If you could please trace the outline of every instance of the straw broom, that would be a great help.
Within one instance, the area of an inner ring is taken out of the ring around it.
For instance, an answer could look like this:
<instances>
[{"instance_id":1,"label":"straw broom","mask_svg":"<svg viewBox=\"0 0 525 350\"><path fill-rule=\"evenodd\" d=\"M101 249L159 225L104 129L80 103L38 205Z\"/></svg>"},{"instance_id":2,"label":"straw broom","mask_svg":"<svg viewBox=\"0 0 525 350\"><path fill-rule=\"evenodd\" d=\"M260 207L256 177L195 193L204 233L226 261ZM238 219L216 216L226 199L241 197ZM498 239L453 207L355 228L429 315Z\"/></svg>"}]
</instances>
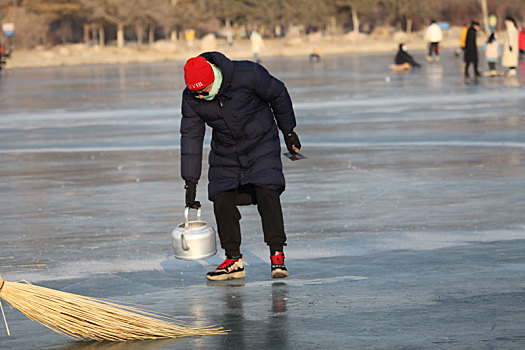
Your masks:
<instances>
[{"instance_id":1,"label":"straw broom","mask_svg":"<svg viewBox=\"0 0 525 350\"><path fill-rule=\"evenodd\" d=\"M219 327L210 326L200 327L192 327L180 321L176 321L164 316L133 307L120 305L104 300L63 292L26 283L4 281L0 276L0 297L30 319L40 323L58 333L66 335L79 340L114 341L123 341L210 335L217 334L225 334L227 331ZM9 329L3 315L7 330L9 335Z\"/></svg>"}]
</instances>

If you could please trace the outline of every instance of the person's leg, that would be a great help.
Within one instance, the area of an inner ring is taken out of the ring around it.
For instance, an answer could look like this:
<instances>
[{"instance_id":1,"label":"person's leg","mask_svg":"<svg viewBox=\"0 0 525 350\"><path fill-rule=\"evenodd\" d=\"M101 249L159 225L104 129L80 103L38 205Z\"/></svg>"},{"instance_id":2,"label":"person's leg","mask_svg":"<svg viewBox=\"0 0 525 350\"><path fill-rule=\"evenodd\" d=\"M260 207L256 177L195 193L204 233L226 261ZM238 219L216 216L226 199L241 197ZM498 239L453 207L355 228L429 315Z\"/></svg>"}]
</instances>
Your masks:
<instances>
[{"instance_id":1,"label":"person's leg","mask_svg":"<svg viewBox=\"0 0 525 350\"><path fill-rule=\"evenodd\" d=\"M467 79L469 77L469 73L468 70L471 62L470 61L466 61L468 62L465 62L465 66L464 75Z\"/></svg>"},{"instance_id":2,"label":"person's leg","mask_svg":"<svg viewBox=\"0 0 525 350\"><path fill-rule=\"evenodd\" d=\"M430 62L431 62L433 58L432 53L432 43L430 43L428 44L428 48L427 61Z\"/></svg>"},{"instance_id":3,"label":"person's leg","mask_svg":"<svg viewBox=\"0 0 525 350\"><path fill-rule=\"evenodd\" d=\"M284 225L279 192L269 189L259 187L255 187L258 208L261 218L264 235L264 239L270 249L271 273L271 278L282 278L290 276L284 264L285 258L283 248L286 244L286 236L284 230Z\"/></svg>"},{"instance_id":4,"label":"person's leg","mask_svg":"<svg viewBox=\"0 0 525 350\"><path fill-rule=\"evenodd\" d=\"M220 238L221 246L225 251L226 255L230 257L240 257L241 255L240 251L241 237L240 226L239 221L241 217L240 213L236 205L237 190L223 192L215 199L213 203L219 238Z\"/></svg>"},{"instance_id":5,"label":"person's leg","mask_svg":"<svg viewBox=\"0 0 525 350\"><path fill-rule=\"evenodd\" d=\"M478 62L477 60L473 62L475 76L478 77L482 76L481 75L478 70Z\"/></svg>"},{"instance_id":6,"label":"person's leg","mask_svg":"<svg viewBox=\"0 0 525 350\"><path fill-rule=\"evenodd\" d=\"M226 280L234 278L244 278L246 274L243 264L243 258L240 252L241 237L239 221L241 217L236 205L237 194L237 190L227 191L218 196L214 201L214 211L217 224L218 232L222 248L225 249L226 257L225 261L214 270L206 274L207 279L216 281L219 280Z\"/></svg>"},{"instance_id":7,"label":"person's leg","mask_svg":"<svg viewBox=\"0 0 525 350\"><path fill-rule=\"evenodd\" d=\"M265 242L269 247L272 254L276 251L282 251L285 244L286 246L286 237L284 229L284 224L279 192L274 190L260 187L254 187L257 200L257 208L260 215L261 219Z\"/></svg>"}]
</instances>

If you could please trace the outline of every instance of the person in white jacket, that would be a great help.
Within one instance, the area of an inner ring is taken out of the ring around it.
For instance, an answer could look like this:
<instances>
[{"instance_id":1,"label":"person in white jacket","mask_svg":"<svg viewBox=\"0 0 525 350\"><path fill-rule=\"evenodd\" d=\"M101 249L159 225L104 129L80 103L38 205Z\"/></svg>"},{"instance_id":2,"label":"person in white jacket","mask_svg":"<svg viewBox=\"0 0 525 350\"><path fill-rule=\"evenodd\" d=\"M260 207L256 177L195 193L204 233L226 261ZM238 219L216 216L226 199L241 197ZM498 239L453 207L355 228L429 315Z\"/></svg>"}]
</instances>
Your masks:
<instances>
[{"instance_id":1,"label":"person in white jacket","mask_svg":"<svg viewBox=\"0 0 525 350\"><path fill-rule=\"evenodd\" d=\"M265 46L264 41L262 35L255 30L254 29L251 33L250 37L252 53L254 58L254 62L259 63L261 62L260 57L260 55L261 51L265 49Z\"/></svg>"},{"instance_id":2,"label":"person in white jacket","mask_svg":"<svg viewBox=\"0 0 525 350\"><path fill-rule=\"evenodd\" d=\"M428 53L427 60L431 63L434 59L435 54L435 60L439 62L439 44L442 40L443 37L441 28L438 25L435 20L432 20L425 33L424 39L428 46Z\"/></svg>"},{"instance_id":3,"label":"person in white jacket","mask_svg":"<svg viewBox=\"0 0 525 350\"><path fill-rule=\"evenodd\" d=\"M508 76L516 76L516 68L518 64L519 51L518 28L516 23L514 19L508 16L505 21L506 29L505 36L502 59L502 66L509 68Z\"/></svg>"}]
</instances>

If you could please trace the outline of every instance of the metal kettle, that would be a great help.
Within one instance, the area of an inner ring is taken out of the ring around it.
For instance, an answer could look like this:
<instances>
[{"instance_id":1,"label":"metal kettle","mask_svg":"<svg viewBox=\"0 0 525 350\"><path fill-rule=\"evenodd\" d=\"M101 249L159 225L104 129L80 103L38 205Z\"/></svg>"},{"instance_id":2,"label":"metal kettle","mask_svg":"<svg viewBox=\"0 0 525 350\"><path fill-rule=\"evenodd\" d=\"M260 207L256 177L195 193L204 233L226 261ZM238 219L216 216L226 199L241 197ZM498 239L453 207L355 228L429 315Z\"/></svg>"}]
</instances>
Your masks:
<instances>
[{"instance_id":1,"label":"metal kettle","mask_svg":"<svg viewBox=\"0 0 525 350\"><path fill-rule=\"evenodd\" d=\"M172 241L175 258L185 260L195 260L204 259L215 255L217 251L216 244L216 237L214 228L209 225L201 219L201 208L197 209L197 221L189 221L189 208L186 208L184 214L185 218L185 222L179 224L172 232Z\"/></svg>"}]
</instances>

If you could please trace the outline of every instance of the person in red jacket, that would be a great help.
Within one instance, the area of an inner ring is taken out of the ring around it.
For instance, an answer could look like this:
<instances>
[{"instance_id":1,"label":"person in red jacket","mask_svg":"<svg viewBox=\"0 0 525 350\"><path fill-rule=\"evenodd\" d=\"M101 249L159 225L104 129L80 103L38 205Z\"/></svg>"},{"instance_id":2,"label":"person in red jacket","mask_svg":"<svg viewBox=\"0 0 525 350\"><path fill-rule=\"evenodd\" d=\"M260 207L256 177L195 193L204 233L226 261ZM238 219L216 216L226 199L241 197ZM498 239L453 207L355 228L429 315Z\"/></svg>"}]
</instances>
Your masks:
<instances>
[{"instance_id":1,"label":"person in red jacket","mask_svg":"<svg viewBox=\"0 0 525 350\"><path fill-rule=\"evenodd\" d=\"M9 57L9 54L6 49L4 45L2 44L0 44L0 72L2 69L3 65L7 64L6 63L4 59Z\"/></svg>"},{"instance_id":2,"label":"person in red jacket","mask_svg":"<svg viewBox=\"0 0 525 350\"><path fill-rule=\"evenodd\" d=\"M525 53L525 31L523 27L520 27L519 32L519 47L520 59L524 59Z\"/></svg>"}]
</instances>

